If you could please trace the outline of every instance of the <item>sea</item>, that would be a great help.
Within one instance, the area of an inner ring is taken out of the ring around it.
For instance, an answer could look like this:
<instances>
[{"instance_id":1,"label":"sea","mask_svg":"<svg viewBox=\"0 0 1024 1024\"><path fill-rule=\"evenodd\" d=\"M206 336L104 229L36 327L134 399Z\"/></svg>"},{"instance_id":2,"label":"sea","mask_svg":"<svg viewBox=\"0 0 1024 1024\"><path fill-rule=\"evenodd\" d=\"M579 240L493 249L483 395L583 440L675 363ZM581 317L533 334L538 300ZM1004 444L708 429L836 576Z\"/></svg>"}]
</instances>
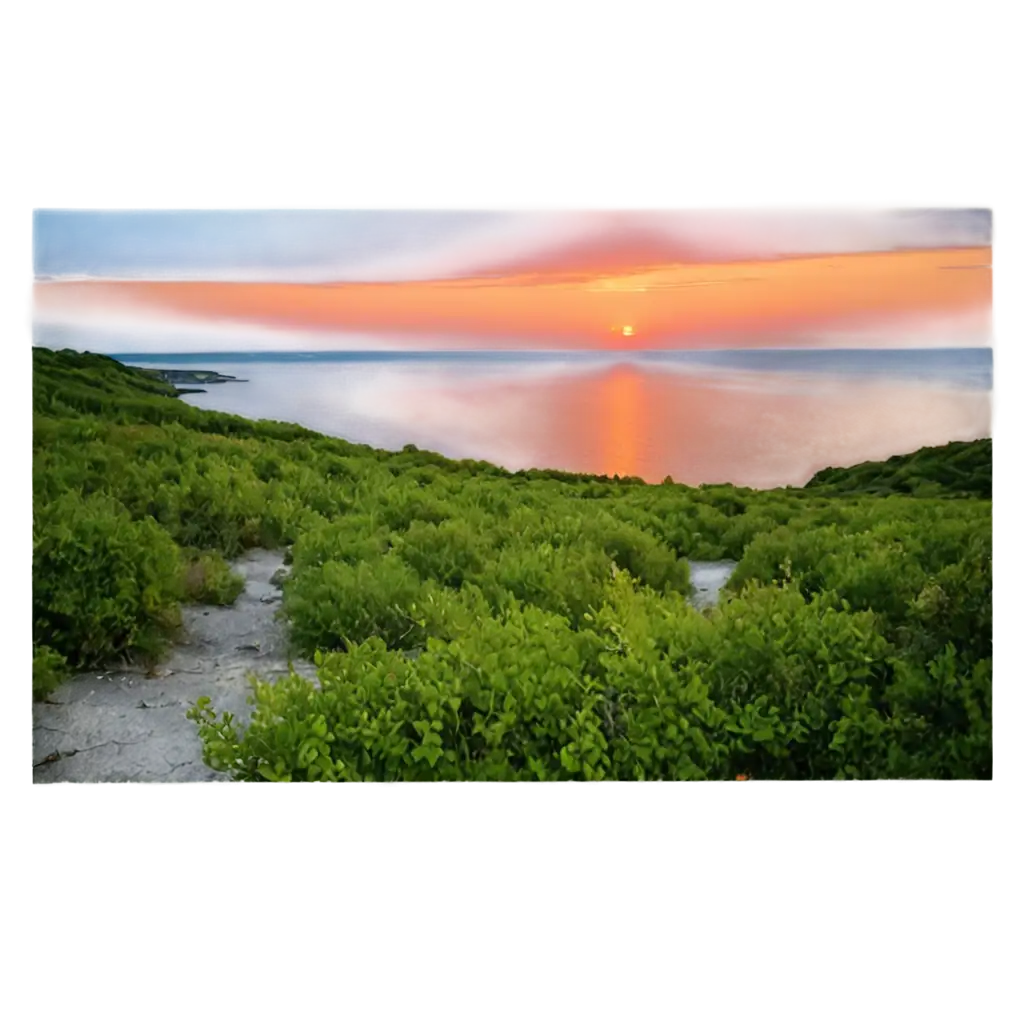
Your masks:
<instances>
[{"instance_id":1,"label":"sea","mask_svg":"<svg viewBox=\"0 0 1024 1024\"><path fill-rule=\"evenodd\" d=\"M182 398L196 407L291 423L354 442L396 451L409 444L457 459L487 460L512 470L544 468L699 485L725 482L755 488L802 486L817 470L884 458L950 442L991 436L993 361L990 348L881 350L770 349L634 352L383 351L115 354L125 364L150 368L205 369L238 378Z\"/></svg>"}]
</instances>

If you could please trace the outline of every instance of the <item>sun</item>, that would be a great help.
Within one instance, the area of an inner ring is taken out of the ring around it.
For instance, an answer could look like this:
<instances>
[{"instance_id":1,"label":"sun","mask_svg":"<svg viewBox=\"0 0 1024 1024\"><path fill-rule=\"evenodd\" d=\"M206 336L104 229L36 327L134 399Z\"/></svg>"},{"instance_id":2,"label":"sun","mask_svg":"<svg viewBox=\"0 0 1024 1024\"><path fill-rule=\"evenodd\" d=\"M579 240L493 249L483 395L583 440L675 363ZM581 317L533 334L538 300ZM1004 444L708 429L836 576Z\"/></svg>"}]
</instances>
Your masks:
<instances>
[{"instance_id":1,"label":"sun","mask_svg":"<svg viewBox=\"0 0 1024 1024\"><path fill-rule=\"evenodd\" d=\"M632 339L636 337L637 330L636 325L628 323L624 324L620 322L618 323L613 323L608 329L611 335L615 337Z\"/></svg>"}]
</instances>

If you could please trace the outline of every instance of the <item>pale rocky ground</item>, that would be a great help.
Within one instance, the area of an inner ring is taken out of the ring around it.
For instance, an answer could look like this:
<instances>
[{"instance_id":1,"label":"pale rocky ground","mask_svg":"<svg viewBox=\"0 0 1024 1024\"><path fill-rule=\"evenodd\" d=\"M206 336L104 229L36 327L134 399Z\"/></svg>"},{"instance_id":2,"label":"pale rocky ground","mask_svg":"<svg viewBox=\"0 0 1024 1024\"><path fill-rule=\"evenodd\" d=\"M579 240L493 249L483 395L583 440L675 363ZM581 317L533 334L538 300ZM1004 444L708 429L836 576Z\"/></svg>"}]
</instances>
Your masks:
<instances>
[{"instance_id":1,"label":"pale rocky ground","mask_svg":"<svg viewBox=\"0 0 1024 1024\"><path fill-rule=\"evenodd\" d=\"M690 561L690 578L695 593L691 599L695 608L702 609L712 606L717 602L720 590L728 580L738 563L730 560L701 562Z\"/></svg>"},{"instance_id":2,"label":"pale rocky ground","mask_svg":"<svg viewBox=\"0 0 1024 1024\"><path fill-rule=\"evenodd\" d=\"M35 782L174 782L227 781L227 776L205 767L195 724L185 718L186 708L202 695L210 696L217 711L230 711L243 720L248 717L249 673L271 680L288 673L286 625L274 615L280 607L281 590L270 581L283 566L282 553L253 549L233 565L246 579L246 587L231 607L186 606L182 609L183 637L153 674L138 670L84 673L62 684L47 701L33 705L33 776ZM735 567L735 562L691 562L691 579L695 589L693 603L698 609L711 606ZM295 671L315 679L312 663L294 660Z\"/></svg>"},{"instance_id":3,"label":"pale rocky ground","mask_svg":"<svg viewBox=\"0 0 1024 1024\"><path fill-rule=\"evenodd\" d=\"M33 773L35 782L222 781L228 777L204 766L196 726L184 716L189 705L202 695L210 695L215 708L248 717L249 672L269 680L288 673L286 625L274 617L280 606L281 590L269 581L283 565L281 552L251 550L233 565L246 579L246 587L231 607L187 606L182 608L183 638L151 676L143 670L82 673L61 685L46 702L34 704ZM295 669L313 678L313 665L295 660Z\"/></svg>"}]
</instances>

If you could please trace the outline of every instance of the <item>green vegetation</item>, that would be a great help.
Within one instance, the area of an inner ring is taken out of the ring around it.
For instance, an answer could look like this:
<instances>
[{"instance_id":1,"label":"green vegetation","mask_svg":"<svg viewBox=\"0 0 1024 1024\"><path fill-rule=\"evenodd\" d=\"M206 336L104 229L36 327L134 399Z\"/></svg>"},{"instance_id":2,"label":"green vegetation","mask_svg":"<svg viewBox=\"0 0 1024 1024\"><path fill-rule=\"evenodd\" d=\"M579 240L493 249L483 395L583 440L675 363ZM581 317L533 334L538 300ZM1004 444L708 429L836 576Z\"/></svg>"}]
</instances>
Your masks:
<instances>
[{"instance_id":1,"label":"green vegetation","mask_svg":"<svg viewBox=\"0 0 1024 1024\"><path fill-rule=\"evenodd\" d=\"M38 700L44 700L58 686L65 676L67 671L67 662L60 654L45 646L34 647L33 658L33 699Z\"/></svg>"},{"instance_id":2,"label":"green vegetation","mask_svg":"<svg viewBox=\"0 0 1024 1024\"><path fill-rule=\"evenodd\" d=\"M231 605L244 588L245 581L242 576L232 571L225 559L218 552L204 552L184 551L183 555L185 560L182 583L184 597L193 602L214 605Z\"/></svg>"},{"instance_id":3,"label":"green vegetation","mask_svg":"<svg viewBox=\"0 0 1024 1024\"><path fill-rule=\"evenodd\" d=\"M255 545L288 549L293 567L283 589L295 649L318 664L318 684L297 676L254 686L252 722L240 723L201 700L192 710L208 764L239 779L477 779L990 778L991 774L991 442L946 446L882 464L824 471L806 488L760 492L728 486L691 487L547 471L509 472L482 462L454 461L411 447L392 454L318 435L299 427L198 410L173 397L174 388L103 357L35 350L34 691L44 694L60 671L156 653L175 628L178 600L232 601L240 585L224 561ZM688 558L739 561L722 605L701 614L688 605Z\"/></svg>"},{"instance_id":4,"label":"green vegetation","mask_svg":"<svg viewBox=\"0 0 1024 1024\"><path fill-rule=\"evenodd\" d=\"M942 494L991 498L992 462L992 439L971 442L954 442L938 448L923 448L912 454L895 456L881 463L864 463L850 468L821 470L806 486L826 490L832 494L867 493L882 495L899 493L930 497Z\"/></svg>"}]
</instances>

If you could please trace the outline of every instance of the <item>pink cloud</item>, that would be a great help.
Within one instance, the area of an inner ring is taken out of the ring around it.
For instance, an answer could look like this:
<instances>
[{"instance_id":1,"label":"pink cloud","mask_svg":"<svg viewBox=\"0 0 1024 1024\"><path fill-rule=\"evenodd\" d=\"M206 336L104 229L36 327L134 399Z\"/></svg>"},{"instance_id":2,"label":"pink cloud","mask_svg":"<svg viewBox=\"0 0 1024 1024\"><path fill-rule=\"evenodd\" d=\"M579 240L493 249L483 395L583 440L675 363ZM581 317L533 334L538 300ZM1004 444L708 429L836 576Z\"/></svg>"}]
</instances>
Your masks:
<instances>
[{"instance_id":1,"label":"pink cloud","mask_svg":"<svg viewBox=\"0 0 1024 1024\"><path fill-rule=\"evenodd\" d=\"M704 264L766 261L833 254L987 245L992 242L978 226L949 211L884 207L865 203L860 209L809 205L805 211L747 203L624 202L566 204L519 233L468 245L419 264L403 280L436 281L512 278L558 283L592 279L596 276L635 272L669 264Z\"/></svg>"}]
</instances>

